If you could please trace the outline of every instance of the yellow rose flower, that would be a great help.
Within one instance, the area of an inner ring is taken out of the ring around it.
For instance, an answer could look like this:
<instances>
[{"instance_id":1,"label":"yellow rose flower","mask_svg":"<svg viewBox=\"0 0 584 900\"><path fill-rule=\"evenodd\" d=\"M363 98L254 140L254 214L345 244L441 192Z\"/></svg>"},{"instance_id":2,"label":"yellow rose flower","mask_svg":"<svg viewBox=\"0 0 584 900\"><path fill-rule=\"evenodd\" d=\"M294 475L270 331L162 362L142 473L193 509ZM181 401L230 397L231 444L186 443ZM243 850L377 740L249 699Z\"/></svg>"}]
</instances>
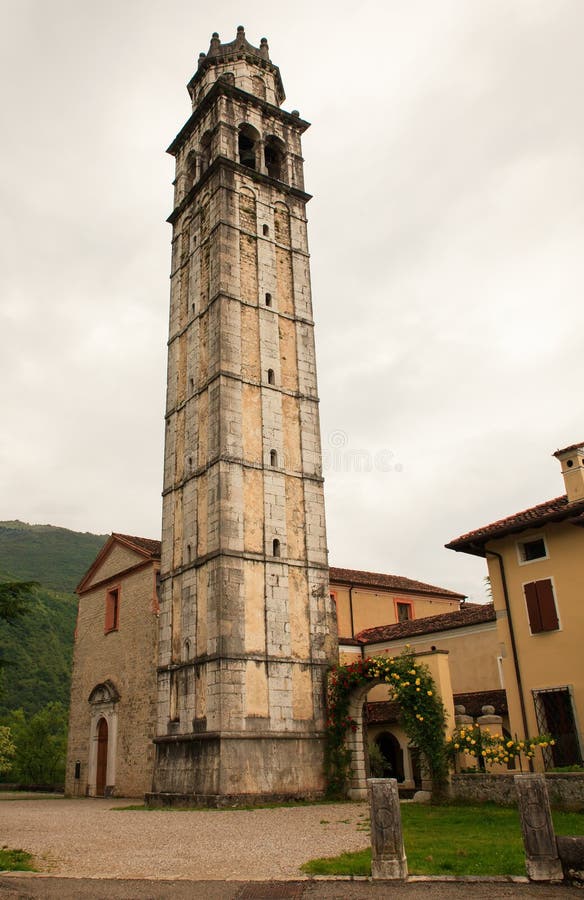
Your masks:
<instances>
[{"instance_id":1,"label":"yellow rose flower","mask_svg":"<svg viewBox=\"0 0 584 900\"><path fill-rule=\"evenodd\" d=\"M430 690L427 691L427 696L431 697L433 694L434 693Z\"/></svg>"}]
</instances>

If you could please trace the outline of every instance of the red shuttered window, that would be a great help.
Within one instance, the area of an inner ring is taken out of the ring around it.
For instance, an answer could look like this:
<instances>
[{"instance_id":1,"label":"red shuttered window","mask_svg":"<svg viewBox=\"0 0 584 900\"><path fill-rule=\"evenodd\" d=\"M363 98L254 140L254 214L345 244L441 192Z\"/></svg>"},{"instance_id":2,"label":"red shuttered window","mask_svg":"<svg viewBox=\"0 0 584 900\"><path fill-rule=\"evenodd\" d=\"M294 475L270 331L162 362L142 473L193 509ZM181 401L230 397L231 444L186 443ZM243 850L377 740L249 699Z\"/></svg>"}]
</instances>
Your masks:
<instances>
[{"instance_id":1,"label":"red shuttered window","mask_svg":"<svg viewBox=\"0 0 584 900\"><path fill-rule=\"evenodd\" d=\"M111 631L118 630L119 624L119 587L108 591L106 595L105 620L104 630L106 633Z\"/></svg>"},{"instance_id":2,"label":"red shuttered window","mask_svg":"<svg viewBox=\"0 0 584 900\"><path fill-rule=\"evenodd\" d=\"M532 634L557 630L559 625L554 594L551 579L544 579L523 585L526 601L530 627Z\"/></svg>"}]
</instances>

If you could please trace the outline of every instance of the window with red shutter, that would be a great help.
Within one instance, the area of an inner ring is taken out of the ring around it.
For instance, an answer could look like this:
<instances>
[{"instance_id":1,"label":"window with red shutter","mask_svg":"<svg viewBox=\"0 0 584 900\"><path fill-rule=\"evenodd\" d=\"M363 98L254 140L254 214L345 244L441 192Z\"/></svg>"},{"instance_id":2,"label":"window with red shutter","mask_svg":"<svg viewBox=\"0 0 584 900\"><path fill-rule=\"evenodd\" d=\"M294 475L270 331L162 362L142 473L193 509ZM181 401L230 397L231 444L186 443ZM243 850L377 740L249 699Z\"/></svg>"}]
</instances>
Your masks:
<instances>
[{"instance_id":1,"label":"window with red shutter","mask_svg":"<svg viewBox=\"0 0 584 900\"><path fill-rule=\"evenodd\" d=\"M112 631L117 630L119 626L119 589L115 588L108 591L106 595L105 622L104 630L106 633Z\"/></svg>"},{"instance_id":2,"label":"window with red shutter","mask_svg":"<svg viewBox=\"0 0 584 900\"><path fill-rule=\"evenodd\" d=\"M550 579L538 580L524 585L524 590L531 633L534 634L558 629L559 625L552 583Z\"/></svg>"},{"instance_id":3,"label":"window with red shutter","mask_svg":"<svg viewBox=\"0 0 584 900\"><path fill-rule=\"evenodd\" d=\"M559 629L559 624L551 579L545 579L535 582L537 589L539 606L542 626L542 631L551 631Z\"/></svg>"}]
</instances>

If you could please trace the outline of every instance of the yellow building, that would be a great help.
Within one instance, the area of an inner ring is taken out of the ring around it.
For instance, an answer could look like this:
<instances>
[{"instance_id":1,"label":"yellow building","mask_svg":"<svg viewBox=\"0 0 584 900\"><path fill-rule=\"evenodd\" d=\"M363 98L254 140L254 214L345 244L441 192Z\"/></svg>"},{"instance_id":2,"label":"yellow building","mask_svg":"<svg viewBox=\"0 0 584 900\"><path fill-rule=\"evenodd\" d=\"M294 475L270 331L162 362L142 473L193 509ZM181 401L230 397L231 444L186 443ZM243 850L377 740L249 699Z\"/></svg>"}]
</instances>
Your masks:
<instances>
[{"instance_id":1,"label":"yellow building","mask_svg":"<svg viewBox=\"0 0 584 900\"><path fill-rule=\"evenodd\" d=\"M331 598L336 602L339 644L343 645L343 639L353 638L364 629L422 618L459 609L465 595L400 576L394 575L331 567L329 571Z\"/></svg>"},{"instance_id":2,"label":"yellow building","mask_svg":"<svg viewBox=\"0 0 584 900\"><path fill-rule=\"evenodd\" d=\"M502 659L503 678L508 700L511 731L521 738L539 733L551 732L557 743L543 751L543 764L546 769L581 763L584 744L582 730L584 719L584 666L581 643L584 636L583 590L584 572L584 442L558 450L554 455L562 465L566 494L465 534L447 544L448 548L486 558L492 587Z\"/></svg>"},{"instance_id":3,"label":"yellow building","mask_svg":"<svg viewBox=\"0 0 584 900\"><path fill-rule=\"evenodd\" d=\"M439 668L444 703L451 720L455 706L463 706L466 714L478 718L484 705L493 706L497 715L501 716L504 730L508 730L507 703L503 686L494 605L466 603L464 595L396 575L330 568L331 595L337 605L340 663L349 664L363 657L398 655L408 646L426 663ZM369 692L363 715L367 744L377 743L387 762L386 776L396 777L402 789L420 788L422 782L417 755L399 721L399 704L389 698L387 686L378 685Z\"/></svg>"}]
</instances>

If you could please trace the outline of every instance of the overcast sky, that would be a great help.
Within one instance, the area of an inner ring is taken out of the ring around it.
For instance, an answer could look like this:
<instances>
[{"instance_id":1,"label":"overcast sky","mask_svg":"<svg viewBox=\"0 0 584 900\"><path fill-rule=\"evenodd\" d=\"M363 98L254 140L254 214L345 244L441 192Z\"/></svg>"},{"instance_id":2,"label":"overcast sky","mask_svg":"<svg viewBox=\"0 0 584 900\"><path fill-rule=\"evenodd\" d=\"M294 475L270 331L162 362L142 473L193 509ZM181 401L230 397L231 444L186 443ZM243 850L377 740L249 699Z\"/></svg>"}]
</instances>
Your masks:
<instances>
[{"instance_id":1,"label":"overcast sky","mask_svg":"<svg viewBox=\"0 0 584 900\"><path fill-rule=\"evenodd\" d=\"M280 67L287 96L285 105L313 123L304 138L306 187L314 196L308 207L331 564L399 574L449 587L481 600L485 562L442 549L445 542L471 529L564 492L559 464L549 456L556 448L584 439L582 348L584 320L584 129L582 112L584 4L581 0L389 0L382 2L204 3L188 0L3 0L0 45L2 140L0 144L1 372L0 518L59 525L78 530L159 536L170 248L173 160L163 152L191 112L186 86L213 31L229 42L241 23L253 45L266 35L272 60Z\"/></svg>"}]
</instances>

